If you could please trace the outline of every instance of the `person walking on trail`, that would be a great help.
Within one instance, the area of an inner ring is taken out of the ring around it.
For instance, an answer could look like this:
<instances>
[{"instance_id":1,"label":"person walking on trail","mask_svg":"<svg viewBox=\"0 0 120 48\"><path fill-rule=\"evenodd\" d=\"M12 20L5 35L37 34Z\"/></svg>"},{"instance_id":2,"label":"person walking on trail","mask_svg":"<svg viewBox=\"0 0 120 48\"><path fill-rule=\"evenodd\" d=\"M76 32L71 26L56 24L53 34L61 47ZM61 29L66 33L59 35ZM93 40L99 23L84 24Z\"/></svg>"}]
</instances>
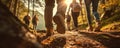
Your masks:
<instances>
[{"instance_id":1,"label":"person walking on trail","mask_svg":"<svg viewBox=\"0 0 120 48\"><path fill-rule=\"evenodd\" d=\"M37 16L35 15L32 19L33 29L36 30L36 27L38 23L38 19L39 20Z\"/></svg>"},{"instance_id":2,"label":"person walking on trail","mask_svg":"<svg viewBox=\"0 0 120 48\"><path fill-rule=\"evenodd\" d=\"M45 0L45 9L44 13L45 17L44 15L45 20L45 24L47 31L46 37L47 36L51 36L53 33L53 26L52 19L54 20L55 24L57 24L56 32L57 31L59 33L64 34L65 32L65 27L64 22L65 24L64 20L65 18L65 14L67 6L64 1L66 0L56 0L58 6L57 7L57 11L54 17L52 18L53 14L53 9L55 5L55 0L49 1L51 0Z\"/></svg>"},{"instance_id":3,"label":"person walking on trail","mask_svg":"<svg viewBox=\"0 0 120 48\"><path fill-rule=\"evenodd\" d=\"M101 26L99 13L97 12L99 0L84 0L86 8L87 15L88 25L89 26L88 30L91 31L93 30L91 18L90 11L91 13L90 9L90 5L92 2L92 12L96 20L96 26L94 30L95 31L100 31ZM81 1L83 0L79 0Z\"/></svg>"},{"instance_id":4,"label":"person walking on trail","mask_svg":"<svg viewBox=\"0 0 120 48\"><path fill-rule=\"evenodd\" d=\"M67 20L66 18L67 25L67 29L70 31L71 30L70 27L71 16L69 15L69 11L66 16Z\"/></svg>"},{"instance_id":5,"label":"person walking on trail","mask_svg":"<svg viewBox=\"0 0 120 48\"><path fill-rule=\"evenodd\" d=\"M81 7L80 2L79 4L76 0L72 0L72 3L71 3L69 8L68 11L69 12L71 8L71 12L74 24L75 28L79 27L78 26L78 18L80 13Z\"/></svg>"},{"instance_id":6,"label":"person walking on trail","mask_svg":"<svg viewBox=\"0 0 120 48\"><path fill-rule=\"evenodd\" d=\"M26 15L23 19L23 20L28 27L30 23L30 19L31 19L29 15Z\"/></svg>"}]
</instances>

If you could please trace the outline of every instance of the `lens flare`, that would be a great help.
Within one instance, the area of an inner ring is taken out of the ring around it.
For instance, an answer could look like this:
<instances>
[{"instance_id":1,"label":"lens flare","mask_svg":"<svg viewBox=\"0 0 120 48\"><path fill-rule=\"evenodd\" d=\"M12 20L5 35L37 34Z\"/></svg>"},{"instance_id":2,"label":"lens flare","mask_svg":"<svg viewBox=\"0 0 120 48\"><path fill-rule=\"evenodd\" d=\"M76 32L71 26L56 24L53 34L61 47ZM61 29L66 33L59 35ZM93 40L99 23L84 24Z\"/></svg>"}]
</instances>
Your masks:
<instances>
[{"instance_id":1,"label":"lens flare","mask_svg":"<svg viewBox=\"0 0 120 48\"><path fill-rule=\"evenodd\" d=\"M72 3L72 0L65 0L65 2L68 6L69 5ZM75 0L78 2L79 2L79 0Z\"/></svg>"},{"instance_id":2,"label":"lens flare","mask_svg":"<svg viewBox=\"0 0 120 48\"><path fill-rule=\"evenodd\" d=\"M72 3L72 0L65 0L65 2L67 5L71 5L69 4Z\"/></svg>"}]
</instances>

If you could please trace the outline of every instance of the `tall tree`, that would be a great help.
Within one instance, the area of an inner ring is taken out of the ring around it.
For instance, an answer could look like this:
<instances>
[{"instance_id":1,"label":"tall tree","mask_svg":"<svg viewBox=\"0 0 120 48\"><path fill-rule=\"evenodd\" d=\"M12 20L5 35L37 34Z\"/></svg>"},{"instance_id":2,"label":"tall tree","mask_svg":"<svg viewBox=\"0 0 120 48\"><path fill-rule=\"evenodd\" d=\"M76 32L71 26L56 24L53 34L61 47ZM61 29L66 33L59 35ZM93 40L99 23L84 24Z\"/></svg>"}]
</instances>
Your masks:
<instances>
[{"instance_id":1,"label":"tall tree","mask_svg":"<svg viewBox=\"0 0 120 48\"><path fill-rule=\"evenodd\" d=\"M29 4L30 6L30 0L28 0L28 13L27 13L28 15L30 11L29 7L30 8Z\"/></svg>"},{"instance_id":2,"label":"tall tree","mask_svg":"<svg viewBox=\"0 0 120 48\"><path fill-rule=\"evenodd\" d=\"M33 17L34 15L34 10L35 0L33 0Z\"/></svg>"},{"instance_id":3,"label":"tall tree","mask_svg":"<svg viewBox=\"0 0 120 48\"><path fill-rule=\"evenodd\" d=\"M16 15L17 6L18 2L18 0L15 0L14 7L14 13L13 11L14 15Z\"/></svg>"},{"instance_id":4,"label":"tall tree","mask_svg":"<svg viewBox=\"0 0 120 48\"><path fill-rule=\"evenodd\" d=\"M16 15L19 16L19 12L20 6L20 1L18 1L17 7L17 11Z\"/></svg>"}]
</instances>

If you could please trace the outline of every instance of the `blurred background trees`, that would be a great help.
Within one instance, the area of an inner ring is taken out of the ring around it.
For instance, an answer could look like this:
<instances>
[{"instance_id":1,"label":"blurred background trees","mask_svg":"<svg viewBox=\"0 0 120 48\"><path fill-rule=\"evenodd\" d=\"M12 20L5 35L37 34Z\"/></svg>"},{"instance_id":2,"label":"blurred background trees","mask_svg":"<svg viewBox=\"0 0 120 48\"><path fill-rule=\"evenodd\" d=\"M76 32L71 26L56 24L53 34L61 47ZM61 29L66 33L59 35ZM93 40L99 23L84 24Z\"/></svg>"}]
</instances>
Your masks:
<instances>
[{"instance_id":1,"label":"blurred background trees","mask_svg":"<svg viewBox=\"0 0 120 48\"><path fill-rule=\"evenodd\" d=\"M105 3L100 5L100 8L104 10L103 11L101 15L101 17L103 28L101 29L105 30L107 29L110 30L120 30L120 27L118 27L120 24L120 0L105 0Z\"/></svg>"},{"instance_id":2,"label":"blurred background trees","mask_svg":"<svg viewBox=\"0 0 120 48\"><path fill-rule=\"evenodd\" d=\"M7 4L7 6L11 12L15 15L22 21L23 17L29 13L30 16L32 17L33 14L38 14L40 21L41 22L38 28L43 28L44 30L44 24L43 26L44 22L44 16L43 18L45 4L44 1L45 0L33 0L35 1L31 0L1 0L6 6ZM119 21L120 23L120 0L105 0L105 2L103 2L100 0L99 8L98 12L99 11L101 18L102 22L103 30L106 29L106 26L113 23L118 24L120 24ZM83 23L81 18L82 18L81 16L78 20L80 20L79 23L79 24ZM111 26L111 29L114 25L115 24L109 26L110 27ZM87 20L84 18L87 18L85 16L83 17L84 19L85 20ZM85 21L85 24L87 24L87 22ZM84 26L85 29L87 26ZM87 14L84 12L83 10L84 14ZM115 28L116 30L116 27ZM118 30L118 27L117 28Z\"/></svg>"}]
</instances>

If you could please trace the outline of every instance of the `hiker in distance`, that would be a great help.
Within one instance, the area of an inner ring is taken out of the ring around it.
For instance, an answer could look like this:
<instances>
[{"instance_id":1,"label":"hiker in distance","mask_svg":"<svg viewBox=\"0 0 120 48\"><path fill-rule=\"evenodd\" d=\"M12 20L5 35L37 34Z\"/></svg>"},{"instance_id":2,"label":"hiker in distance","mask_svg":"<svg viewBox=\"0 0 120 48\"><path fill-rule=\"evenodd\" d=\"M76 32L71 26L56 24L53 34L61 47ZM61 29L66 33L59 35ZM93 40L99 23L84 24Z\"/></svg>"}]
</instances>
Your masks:
<instances>
[{"instance_id":1,"label":"hiker in distance","mask_svg":"<svg viewBox=\"0 0 120 48\"><path fill-rule=\"evenodd\" d=\"M77 28L78 26L78 18L80 13L81 7L80 3L75 0L72 0L72 2L69 7L67 14L69 14L70 10L71 10L71 14L73 19L74 24L74 28Z\"/></svg>"}]
</instances>

